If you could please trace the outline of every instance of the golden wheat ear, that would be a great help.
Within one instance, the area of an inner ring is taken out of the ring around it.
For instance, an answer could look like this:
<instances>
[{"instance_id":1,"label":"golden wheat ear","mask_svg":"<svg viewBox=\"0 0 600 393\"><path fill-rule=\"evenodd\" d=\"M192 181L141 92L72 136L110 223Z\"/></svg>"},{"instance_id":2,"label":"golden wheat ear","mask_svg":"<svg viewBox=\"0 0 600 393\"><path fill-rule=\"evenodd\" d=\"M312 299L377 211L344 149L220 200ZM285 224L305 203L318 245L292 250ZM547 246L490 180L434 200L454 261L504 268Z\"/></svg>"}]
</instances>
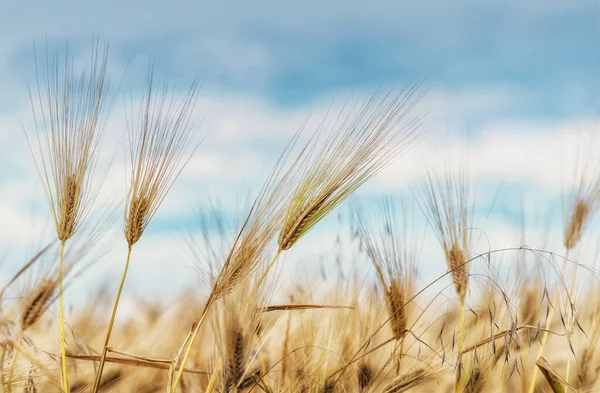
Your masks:
<instances>
[{"instance_id":1,"label":"golden wheat ear","mask_svg":"<svg viewBox=\"0 0 600 393\"><path fill-rule=\"evenodd\" d=\"M575 159L576 164L571 177L574 181L567 193L566 203L563 213L563 223L564 227L563 240L565 248L569 251L573 249L580 241L587 226L591 221L597 212L600 205L600 175L598 174L600 169L600 154L592 147L597 145L598 140L596 136L587 136L584 140L579 143L583 146L588 146L589 151L581 151L581 146L578 150Z\"/></svg>"},{"instance_id":2,"label":"golden wheat ear","mask_svg":"<svg viewBox=\"0 0 600 393\"><path fill-rule=\"evenodd\" d=\"M192 82L188 90L180 95L166 83L157 86L154 80L153 67L149 68L138 110L132 108L127 119L131 176L128 189L124 217L124 234L128 247L125 265L106 334L103 350L93 389L94 393L99 389L109 344L120 299L130 263L132 248L141 238L145 230L174 183L198 147L202 139L196 133L194 110L199 96L200 84L196 81Z\"/></svg>"},{"instance_id":3,"label":"golden wheat ear","mask_svg":"<svg viewBox=\"0 0 600 393\"><path fill-rule=\"evenodd\" d=\"M461 303L464 303L468 287L469 264L468 259L473 246L471 232L473 225L474 193L469 184L470 180L465 168L461 168L458 174L454 173L450 170L446 170L442 175L435 173L427 172L426 180L422 187L421 201L424 212L442 247L448 268L451 272L453 282Z\"/></svg>"},{"instance_id":4,"label":"golden wheat ear","mask_svg":"<svg viewBox=\"0 0 600 393\"><path fill-rule=\"evenodd\" d=\"M409 148L419 138L420 116L411 116L412 109L422 97L421 82L411 82L398 93L389 90L379 89L365 101L347 105L340 113L333 125L321 127L309 141L290 170L297 183L278 240L280 250L288 250L319 221L367 181L378 173Z\"/></svg>"},{"instance_id":5,"label":"golden wheat ear","mask_svg":"<svg viewBox=\"0 0 600 393\"><path fill-rule=\"evenodd\" d=\"M130 248L140 239L145 229L181 172L200 144L202 138L197 132L195 110L201 85L195 80L183 94L177 94L174 88L165 83L159 85L154 81L153 68L148 73L138 110L132 107L127 119L129 148L130 170L131 170L125 214L125 237Z\"/></svg>"},{"instance_id":6,"label":"golden wheat ear","mask_svg":"<svg viewBox=\"0 0 600 393\"><path fill-rule=\"evenodd\" d=\"M25 133L52 214L58 238L64 243L74 235L89 211L98 193L98 182L94 181L95 169L106 123L114 98L107 74L108 44L101 45L99 39L95 38L92 45L89 69L79 73L75 71L73 57L67 52L64 59L60 59L57 53L51 53L46 46L45 71L38 61L36 52L36 66L35 95L29 87L31 107L35 126L34 138Z\"/></svg>"},{"instance_id":7,"label":"golden wheat ear","mask_svg":"<svg viewBox=\"0 0 600 393\"><path fill-rule=\"evenodd\" d=\"M374 230L375 224L366 219L366 213L356 204L354 210L354 218L356 229L362 248L373 265L388 307L390 325L396 340L401 341L407 333L407 323L411 306L409 300L414 296L417 276L417 255L415 251L418 241L413 233L409 233L407 217L408 213L405 206L401 203L400 215L396 210L394 200L387 198L382 201L381 211L375 216L375 220L380 222L378 230Z\"/></svg>"},{"instance_id":8,"label":"golden wheat ear","mask_svg":"<svg viewBox=\"0 0 600 393\"><path fill-rule=\"evenodd\" d=\"M90 67L87 71L79 73L75 71L73 57L67 52L63 61L56 53L51 55L46 45L45 73L38 67L37 52L35 61L37 94L35 98L29 87L30 100L35 126L35 140L25 135L44 189L44 193L51 211L58 239L61 243L58 279L62 385L63 392L68 392L66 353L64 335L63 294L62 282L63 268L63 258L65 243L76 233L89 211L98 193L98 185L93 181L99 150L110 108L110 87L107 76L108 44L100 45L99 38L94 38L92 45Z\"/></svg>"},{"instance_id":9,"label":"golden wheat ear","mask_svg":"<svg viewBox=\"0 0 600 393\"><path fill-rule=\"evenodd\" d=\"M51 301L53 300L57 287L56 281L51 279L44 279L32 293L30 293L23 303L20 316L21 328L24 331L35 324L41 317Z\"/></svg>"},{"instance_id":10,"label":"golden wheat ear","mask_svg":"<svg viewBox=\"0 0 600 393\"><path fill-rule=\"evenodd\" d=\"M424 212L443 250L446 263L451 275L454 286L460 302L460 323L457 344L459 365L456 370L461 371L460 358L463 345L465 317L465 300L469 284L469 255L473 248L473 242L471 234L473 226L473 214L475 193L470 184L470 174L465 163L461 163L458 171L451 167L447 167L441 172L426 171L426 181L422 185L421 201ZM461 392L461 378L458 372L455 387L455 393Z\"/></svg>"}]
</instances>

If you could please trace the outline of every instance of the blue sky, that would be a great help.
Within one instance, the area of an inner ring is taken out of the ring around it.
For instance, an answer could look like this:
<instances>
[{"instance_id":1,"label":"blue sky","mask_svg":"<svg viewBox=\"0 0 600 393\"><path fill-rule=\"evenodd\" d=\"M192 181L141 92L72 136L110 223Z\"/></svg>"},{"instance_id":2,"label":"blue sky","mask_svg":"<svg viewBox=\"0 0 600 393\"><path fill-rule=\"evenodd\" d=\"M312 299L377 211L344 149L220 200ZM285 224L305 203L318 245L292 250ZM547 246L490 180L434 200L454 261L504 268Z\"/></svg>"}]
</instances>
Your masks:
<instances>
[{"instance_id":1,"label":"blue sky","mask_svg":"<svg viewBox=\"0 0 600 393\"><path fill-rule=\"evenodd\" d=\"M556 210L560 203L566 151L577 146L576 132L598 130L597 115L600 105L600 40L600 3L596 0L563 1L555 0L432 1L309 1L286 4L282 2L123 1L85 2L67 1L47 2L35 1L5 2L0 5L0 106L0 164L6 168L0 180L0 212L5 228L0 229L0 242L13 252L29 242L32 232L41 238L48 228L47 220L38 218L46 208L20 126L31 121L26 84L33 76L33 39L59 49L67 40L77 60L85 61L93 33L111 41L110 69L117 80L131 57L135 55L123 83L135 95L150 59L154 60L157 75L183 87L196 77L204 82L198 109L204 119L201 128L208 136L148 230L148 241L139 243L138 262L132 272L130 294L139 295L161 288L171 293L193 282L184 261L178 269L173 269L172 260L185 261L187 255L178 232L195 229L190 211L206 202L208 194L219 197L228 209L234 212L236 196L257 188L284 144L311 111L317 120L333 99L343 100L351 90L362 96L382 83L404 82L413 76L426 77L429 92L417 110L429 113L424 122L425 139L408 154L367 185L360 195L372 202L382 193L410 193L421 174L418 163L443 165L443 157L457 150L446 142L449 135L470 131L483 203L490 202L498 184L504 182L502 195L485 227L488 236L506 240L515 229L511 214L520 204L521 190L533 204L528 213L540 215L545 205ZM335 220L329 220L318 235L305 239L304 252L325 252L333 245ZM106 145L118 152L124 111L118 104L109 123ZM120 271L119 249L92 274L96 283ZM122 190L124 179L117 161L107 188ZM441 263L427 268L431 275L445 271ZM153 280L165 280L166 286L152 285ZM283 262L291 266L294 256ZM298 249L297 258L307 256Z\"/></svg>"}]
</instances>

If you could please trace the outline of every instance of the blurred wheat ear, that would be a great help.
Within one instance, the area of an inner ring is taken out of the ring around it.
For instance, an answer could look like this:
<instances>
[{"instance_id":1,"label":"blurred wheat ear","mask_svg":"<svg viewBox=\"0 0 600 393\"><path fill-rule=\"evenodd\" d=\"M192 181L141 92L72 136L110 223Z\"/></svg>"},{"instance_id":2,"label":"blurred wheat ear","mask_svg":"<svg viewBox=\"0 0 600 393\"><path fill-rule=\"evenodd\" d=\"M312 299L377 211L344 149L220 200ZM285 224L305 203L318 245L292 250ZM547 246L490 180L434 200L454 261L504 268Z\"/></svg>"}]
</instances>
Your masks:
<instances>
[{"instance_id":1,"label":"blurred wheat ear","mask_svg":"<svg viewBox=\"0 0 600 393\"><path fill-rule=\"evenodd\" d=\"M106 77L108 54L108 44L100 46L99 39L95 38L92 43L90 69L81 73L75 71L72 57L67 51L64 60L60 61L57 53L51 55L46 46L45 72L41 72L36 54L36 81L37 93L35 97L29 87L30 100L35 126L35 139L31 140L25 133L39 175L42 181L45 195L51 211L61 248L59 264L59 313L61 354L62 388L64 392L68 392L65 340L64 331L62 270L65 243L75 234L88 213L97 195L99 188L93 180L100 146L111 103L108 99L110 87Z\"/></svg>"},{"instance_id":2,"label":"blurred wheat ear","mask_svg":"<svg viewBox=\"0 0 600 393\"><path fill-rule=\"evenodd\" d=\"M396 373L400 372L400 360L404 338L408 331L408 321L411 305L409 301L415 293L415 286L417 277L416 254L411 248L418 246L409 237L406 218L407 212L403 204L401 209L402 213L402 228L400 227L395 205L391 199L387 198L383 201L381 211L377 218L382 224L377 232L372 229L373 224L366 220L364 211L357 207L355 211L355 217L357 231L361 244L372 263L384 295L389 315L390 326L395 339L396 365Z\"/></svg>"},{"instance_id":3,"label":"blurred wheat ear","mask_svg":"<svg viewBox=\"0 0 600 393\"><path fill-rule=\"evenodd\" d=\"M462 166L457 174L446 168L442 175L427 171L426 181L422 186L422 201L423 209L442 247L444 254L460 304L460 325L457 345L459 356L462 350L464 332L465 306L465 298L467 293L469 281L469 257L472 246L471 233L475 195L470 186L468 169ZM461 391L458 378L455 387L455 392Z\"/></svg>"},{"instance_id":4,"label":"blurred wheat ear","mask_svg":"<svg viewBox=\"0 0 600 393\"><path fill-rule=\"evenodd\" d=\"M93 392L97 392L99 388L108 347L120 298L129 266L132 248L141 238L145 229L155 214L177 178L199 145L201 140L195 133L194 111L199 94L200 84L195 80L184 94L179 94L165 82L160 87L155 85L152 66L148 73L138 110L132 110L127 120L131 174L124 217L124 235L128 246L128 250L124 270L113 308L106 336L101 360L96 376Z\"/></svg>"}]
</instances>

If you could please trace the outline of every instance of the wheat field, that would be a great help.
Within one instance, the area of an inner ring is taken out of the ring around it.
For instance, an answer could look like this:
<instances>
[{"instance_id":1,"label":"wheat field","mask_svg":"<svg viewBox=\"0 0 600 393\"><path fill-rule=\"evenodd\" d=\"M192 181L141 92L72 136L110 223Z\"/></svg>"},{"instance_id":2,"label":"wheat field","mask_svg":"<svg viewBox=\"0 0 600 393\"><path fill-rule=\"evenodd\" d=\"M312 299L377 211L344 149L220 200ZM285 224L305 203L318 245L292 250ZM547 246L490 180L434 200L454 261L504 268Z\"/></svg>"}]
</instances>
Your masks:
<instances>
[{"instance_id":1,"label":"wheat field","mask_svg":"<svg viewBox=\"0 0 600 393\"><path fill-rule=\"evenodd\" d=\"M371 274L337 274L326 288L295 285L281 288L278 268L308 233L390 163L407 159L404 153L428 136L416 106L427 92L422 80L411 80L403 87L379 87L365 100L348 99L341 111L315 129L302 128L293 135L236 225L224 225L217 211L204 215L206 236L193 243L199 272L206 285L198 292L185 292L169 303L140 301L133 314L121 315L121 323L115 323L132 256L143 246L144 233L189 159L201 149L204 136L194 115L201 87L195 80L181 92L147 70L141 103L126 102L127 183L124 202L118 206L122 231L113 235L127 246L116 291L98 289L96 298L67 314L63 308L71 286L88 267L84 258L106 233L92 212L98 203L100 171L96 170L106 124L122 87L107 74L108 46L95 39L87 69L79 69L68 55L65 59L48 52L36 57L37 78L30 82L31 114L36 127L24 130L54 224L55 240L18 265L11 279L2 285L0 386L3 392L317 392L590 392L596 389L600 364L595 348L600 338L600 301L593 285L586 296L577 296L583 278L598 275L590 261L578 260L578 250L595 215L600 197L600 174L586 167L566 194L561 253L521 246L528 240L509 248L481 250L475 246L477 194L469 163L423 169L423 181L414 190L411 202L383 195L375 213L354 199L350 204L351 240ZM433 262L447 271L431 283L420 280L420 248L439 248L444 258ZM437 241L420 244L406 220L415 214L423 217ZM508 272L498 270L498 261L511 267ZM214 227L221 229L216 237L207 232ZM336 255L325 255L325 263L332 263Z\"/></svg>"}]
</instances>

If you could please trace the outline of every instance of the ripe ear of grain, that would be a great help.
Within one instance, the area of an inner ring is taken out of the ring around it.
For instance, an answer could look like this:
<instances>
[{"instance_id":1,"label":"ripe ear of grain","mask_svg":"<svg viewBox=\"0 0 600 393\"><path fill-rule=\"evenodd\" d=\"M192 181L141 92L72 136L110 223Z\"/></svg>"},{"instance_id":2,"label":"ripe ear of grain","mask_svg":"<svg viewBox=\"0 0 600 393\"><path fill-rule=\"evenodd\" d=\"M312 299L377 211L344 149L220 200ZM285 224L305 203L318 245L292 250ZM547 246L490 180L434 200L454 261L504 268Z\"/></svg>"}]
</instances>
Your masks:
<instances>
[{"instance_id":1,"label":"ripe ear of grain","mask_svg":"<svg viewBox=\"0 0 600 393\"><path fill-rule=\"evenodd\" d=\"M578 199L575 204L573 210L571 218L565 232L565 247L569 250L575 247L580 239L583 233L583 229L586 222L587 221L591 211L590 207L585 201Z\"/></svg>"},{"instance_id":2,"label":"ripe ear of grain","mask_svg":"<svg viewBox=\"0 0 600 393\"><path fill-rule=\"evenodd\" d=\"M56 289L56 282L50 280L46 280L40 284L32 294L28 300L23 306L21 314L21 327L23 331L34 325L39 319L48 306L48 302L52 299Z\"/></svg>"},{"instance_id":3,"label":"ripe ear of grain","mask_svg":"<svg viewBox=\"0 0 600 393\"><path fill-rule=\"evenodd\" d=\"M134 198L131 202L129 211L126 222L125 235L128 244L131 248L141 237L144 229L144 221L149 207L147 198Z\"/></svg>"},{"instance_id":4,"label":"ripe ear of grain","mask_svg":"<svg viewBox=\"0 0 600 393\"><path fill-rule=\"evenodd\" d=\"M243 332L237 327L231 327L227 334L227 339L226 380L225 378L226 391L231 391L236 388L241 383L241 379L244 373L246 353L245 352L246 346Z\"/></svg>"},{"instance_id":5,"label":"ripe ear of grain","mask_svg":"<svg viewBox=\"0 0 600 393\"><path fill-rule=\"evenodd\" d=\"M279 248L282 250L289 250L300 237L307 226L314 218L324 201L321 202L316 204L308 204L303 208L298 210L293 219L286 223L279 235L278 242Z\"/></svg>"},{"instance_id":6,"label":"ripe ear of grain","mask_svg":"<svg viewBox=\"0 0 600 393\"><path fill-rule=\"evenodd\" d=\"M401 340L407 334L407 323L405 311L405 302L403 290L395 280L390 286L386 294L386 297L391 318L391 324L393 333L396 340Z\"/></svg>"},{"instance_id":7,"label":"ripe ear of grain","mask_svg":"<svg viewBox=\"0 0 600 393\"><path fill-rule=\"evenodd\" d=\"M464 302L468 286L468 266L464 253L456 241L452 244L452 248L448 251L446 256L449 267L452 271L452 276L456 291L461 301Z\"/></svg>"},{"instance_id":8,"label":"ripe ear of grain","mask_svg":"<svg viewBox=\"0 0 600 393\"><path fill-rule=\"evenodd\" d=\"M410 113L423 94L420 90L420 82L416 81L408 84L399 94L379 88L371 97L361 103L356 103L343 108L333 126L328 129L323 122L301 151L299 155L284 177L295 181L294 189L278 241L280 250L286 250L290 248L318 222L366 182L406 151L418 139L421 116L411 117Z\"/></svg>"},{"instance_id":9,"label":"ripe ear of grain","mask_svg":"<svg viewBox=\"0 0 600 393\"><path fill-rule=\"evenodd\" d=\"M82 179L78 179L76 175L74 174L66 177L63 194L62 195L59 208L60 214L57 230L58 237L63 243L73 236L75 230L76 216L78 213L78 205L80 201L80 194Z\"/></svg>"}]
</instances>

